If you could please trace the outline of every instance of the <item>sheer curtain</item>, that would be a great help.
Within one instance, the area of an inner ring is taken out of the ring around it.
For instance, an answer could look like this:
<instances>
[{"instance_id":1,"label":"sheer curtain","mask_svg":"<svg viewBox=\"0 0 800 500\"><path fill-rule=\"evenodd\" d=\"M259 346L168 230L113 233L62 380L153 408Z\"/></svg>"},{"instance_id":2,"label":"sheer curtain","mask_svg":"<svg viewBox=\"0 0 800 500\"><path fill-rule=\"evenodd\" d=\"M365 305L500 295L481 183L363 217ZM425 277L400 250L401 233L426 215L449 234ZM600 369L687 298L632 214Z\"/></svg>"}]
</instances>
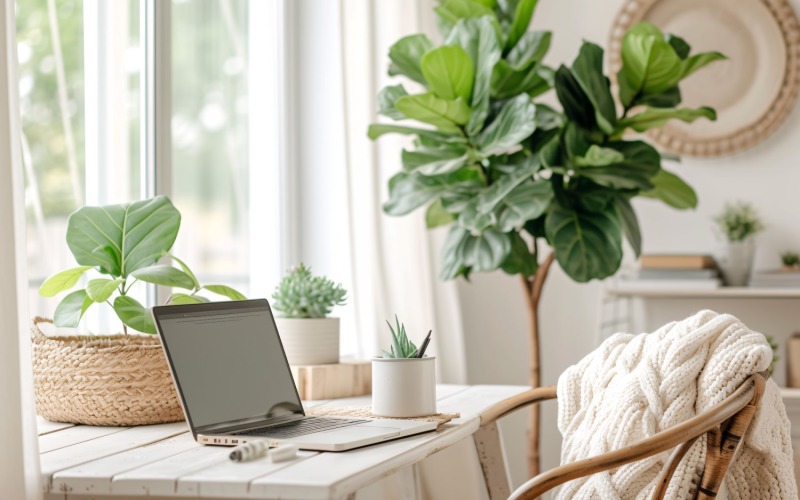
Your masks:
<instances>
[{"instance_id":1,"label":"sheer curtain","mask_svg":"<svg viewBox=\"0 0 800 500\"><path fill-rule=\"evenodd\" d=\"M2 348L0 352L0 429L3 445L0 455L0 484L5 498L26 499L40 498L38 448L33 407L29 339L28 335L25 251L23 186L20 145L20 128L16 68L17 62L15 28L14 0L4 0L0 8L0 111L0 278L0 316L2 320Z\"/></svg>"},{"instance_id":2,"label":"sheer curtain","mask_svg":"<svg viewBox=\"0 0 800 500\"><path fill-rule=\"evenodd\" d=\"M342 0L340 4L340 21L343 109L347 186L347 205L352 282L360 355L369 357L388 344L388 331L384 321L396 314L406 325L413 341L433 329L431 354L436 355L439 382L466 383L465 358L459 307L454 282L443 283L438 278L439 251L443 235L441 231L429 232L425 227L423 210L402 218L387 217L380 207L387 197L387 182L390 176L400 170L400 150L406 139L387 136L375 144L366 137L367 126L378 120L376 98L380 89L390 81L386 74L388 48L402 36L422 32L434 35L433 0L394 1Z\"/></svg>"}]
</instances>

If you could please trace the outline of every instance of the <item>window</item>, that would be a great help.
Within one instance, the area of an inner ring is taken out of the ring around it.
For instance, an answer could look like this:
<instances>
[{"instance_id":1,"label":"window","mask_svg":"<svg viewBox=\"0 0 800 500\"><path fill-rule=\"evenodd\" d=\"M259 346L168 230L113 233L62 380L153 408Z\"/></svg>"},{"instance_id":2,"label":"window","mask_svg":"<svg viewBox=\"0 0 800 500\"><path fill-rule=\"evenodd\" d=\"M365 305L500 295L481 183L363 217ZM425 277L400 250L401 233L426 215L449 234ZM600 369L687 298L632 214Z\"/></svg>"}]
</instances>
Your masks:
<instances>
[{"instance_id":1,"label":"window","mask_svg":"<svg viewBox=\"0 0 800 500\"><path fill-rule=\"evenodd\" d=\"M46 277L75 263L64 241L68 214L82 206L126 202L158 194L168 194L182 214L182 226L173 252L192 265L201 282L230 284L247 295L266 296L283 268L284 245L280 237L282 210L281 127L281 3L255 0L175 0L168 2L157 0L18 0L17 25L28 235L28 267L31 310L40 315L52 314L58 301L39 298L37 290ZM116 326L102 321L87 326L92 330Z\"/></svg>"}]
</instances>

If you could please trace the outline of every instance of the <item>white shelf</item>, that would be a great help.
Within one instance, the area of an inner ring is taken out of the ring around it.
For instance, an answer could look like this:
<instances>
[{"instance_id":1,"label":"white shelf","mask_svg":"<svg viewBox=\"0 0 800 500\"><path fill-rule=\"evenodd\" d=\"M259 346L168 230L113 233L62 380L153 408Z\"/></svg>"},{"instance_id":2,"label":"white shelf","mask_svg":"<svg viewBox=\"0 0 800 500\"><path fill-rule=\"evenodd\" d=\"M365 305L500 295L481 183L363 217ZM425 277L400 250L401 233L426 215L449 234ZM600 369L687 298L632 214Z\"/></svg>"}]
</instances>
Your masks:
<instances>
[{"instance_id":1,"label":"white shelf","mask_svg":"<svg viewBox=\"0 0 800 500\"><path fill-rule=\"evenodd\" d=\"M793 401L800 400L800 388L793 388L781 387L781 395L784 400L791 400Z\"/></svg>"},{"instance_id":2,"label":"white shelf","mask_svg":"<svg viewBox=\"0 0 800 500\"><path fill-rule=\"evenodd\" d=\"M800 288L784 288L728 287L701 289L679 288L669 288L669 284L662 288L640 288L635 285L627 286L623 284L609 289L608 293L612 295L623 296L659 298L731 298L754 299L800 299Z\"/></svg>"}]
</instances>

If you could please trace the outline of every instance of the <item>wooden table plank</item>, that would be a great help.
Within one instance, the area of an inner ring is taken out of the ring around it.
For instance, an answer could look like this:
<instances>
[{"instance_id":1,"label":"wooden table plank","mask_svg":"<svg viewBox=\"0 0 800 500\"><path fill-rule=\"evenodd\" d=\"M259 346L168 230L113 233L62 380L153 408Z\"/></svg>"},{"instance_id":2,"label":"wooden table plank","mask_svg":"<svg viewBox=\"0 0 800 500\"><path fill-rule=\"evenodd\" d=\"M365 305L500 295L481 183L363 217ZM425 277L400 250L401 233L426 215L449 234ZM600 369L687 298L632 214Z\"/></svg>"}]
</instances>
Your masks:
<instances>
[{"instance_id":1,"label":"wooden table plank","mask_svg":"<svg viewBox=\"0 0 800 500\"><path fill-rule=\"evenodd\" d=\"M284 462L273 463L266 457L248 462L236 463L229 460L223 461L206 468L182 477L178 480L176 492L179 496L240 498L248 496L251 481L279 470L293 466L300 462L318 454L318 452L306 451L300 451L296 459Z\"/></svg>"},{"instance_id":2,"label":"wooden table plank","mask_svg":"<svg viewBox=\"0 0 800 500\"><path fill-rule=\"evenodd\" d=\"M39 436L62 430L74 426L75 424L70 423L54 422L47 420L42 417L37 415L37 430Z\"/></svg>"},{"instance_id":3,"label":"wooden table plank","mask_svg":"<svg viewBox=\"0 0 800 500\"><path fill-rule=\"evenodd\" d=\"M117 432L69 446L60 448L41 455L41 472L46 491L53 491L51 478L56 472L77 466L98 459L136 448L186 432L186 423L181 423L166 424L126 428L122 428ZM69 432L73 430L90 432L95 428L87 427L77 427L44 436L43 438Z\"/></svg>"},{"instance_id":4,"label":"wooden table plank","mask_svg":"<svg viewBox=\"0 0 800 500\"><path fill-rule=\"evenodd\" d=\"M121 474L116 475L112 480L111 489L113 494L141 495L154 496L160 495L164 496L175 495L179 478L229 460L230 448L196 445L198 446L186 452L180 453Z\"/></svg>"},{"instance_id":5,"label":"wooden table plank","mask_svg":"<svg viewBox=\"0 0 800 500\"><path fill-rule=\"evenodd\" d=\"M74 426L39 436L39 446L40 454L45 454L63 448L124 431L129 427L112 427L90 426Z\"/></svg>"},{"instance_id":6,"label":"wooden table plank","mask_svg":"<svg viewBox=\"0 0 800 500\"><path fill-rule=\"evenodd\" d=\"M109 456L58 472L53 475L52 484L52 490L74 493L108 494L112 492L111 481L114 476L199 446L188 431L164 440Z\"/></svg>"}]
</instances>

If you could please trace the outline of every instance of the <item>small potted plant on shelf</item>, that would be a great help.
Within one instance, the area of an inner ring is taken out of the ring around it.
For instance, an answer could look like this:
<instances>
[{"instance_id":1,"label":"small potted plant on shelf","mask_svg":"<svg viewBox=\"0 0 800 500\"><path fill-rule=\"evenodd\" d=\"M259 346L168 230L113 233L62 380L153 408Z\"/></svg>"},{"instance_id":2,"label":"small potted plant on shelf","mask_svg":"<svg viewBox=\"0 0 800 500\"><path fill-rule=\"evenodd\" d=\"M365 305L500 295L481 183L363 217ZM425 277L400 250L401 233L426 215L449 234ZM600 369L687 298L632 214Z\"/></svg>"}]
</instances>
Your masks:
<instances>
[{"instance_id":1,"label":"small potted plant on shelf","mask_svg":"<svg viewBox=\"0 0 800 500\"><path fill-rule=\"evenodd\" d=\"M182 289L186 293L173 293L167 303L196 303L210 301L197 293L204 290L236 300L245 299L244 295L226 285L201 285L187 264L170 253L180 226L181 215L168 198L160 196L151 199L125 204L81 208L69 217L66 241L78 265L47 278L38 292L45 297L52 297L72 289L85 277L85 285L63 297L55 311L53 320L35 317L33 328L33 353L35 397L38 414L49 420L97 425L135 425L179 421L183 416L165 359L149 309L130 295L140 282ZM110 306L121 322L122 333L114 335L45 335L52 327L75 328L94 304ZM178 267L158 262L167 256L177 263Z\"/></svg>"},{"instance_id":2,"label":"small potted plant on shelf","mask_svg":"<svg viewBox=\"0 0 800 500\"><path fill-rule=\"evenodd\" d=\"M289 364L295 366L310 365L335 364L339 362L340 326L338 317L328 317L334 306L343 306L346 302L347 290L326 277L312 275L311 269L302 263L288 271L276 288L272 296L274 309L279 312L279 316L275 318L279 333Z\"/></svg>"},{"instance_id":3,"label":"small potted plant on shelf","mask_svg":"<svg viewBox=\"0 0 800 500\"><path fill-rule=\"evenodd\" d=\"M752 267L755 250L755 235L764 229L764 224L755 209L751 204L739 201L734 203L727 203L721 213L714 218L726 241L725 251L719 260L720 267L726 286L742 286L747 285Z\"/></svg>"},{"instance_id":4,"label":"small potted plant on shelf","mask_svg":"<svg viewBox=\"0 0 800 500\"><path fill-rule=\"evenodd\" d=\"M392 342L389 350L382 351L382 357L373 358L372 391L372 413L377 416L398 417L414 417L436 414L435 371L435 357L425 356L425 352L430 341L431 331L419 347L408 339L405 327L395 316L395 328L387 322L391 334Z\"/></svg>"},{"instance_id":5,"label":"small potted plant on shelf","mask_svg":"<svg viewBox=\"0 0 800 500\"><path fill-rule=\"evenodd\" d=\"M797 252L791 251L787 251L781 254L782 268L785 271L790 272L794 272L800 270L800 256Z\"/></svg>"}]
</instances>

